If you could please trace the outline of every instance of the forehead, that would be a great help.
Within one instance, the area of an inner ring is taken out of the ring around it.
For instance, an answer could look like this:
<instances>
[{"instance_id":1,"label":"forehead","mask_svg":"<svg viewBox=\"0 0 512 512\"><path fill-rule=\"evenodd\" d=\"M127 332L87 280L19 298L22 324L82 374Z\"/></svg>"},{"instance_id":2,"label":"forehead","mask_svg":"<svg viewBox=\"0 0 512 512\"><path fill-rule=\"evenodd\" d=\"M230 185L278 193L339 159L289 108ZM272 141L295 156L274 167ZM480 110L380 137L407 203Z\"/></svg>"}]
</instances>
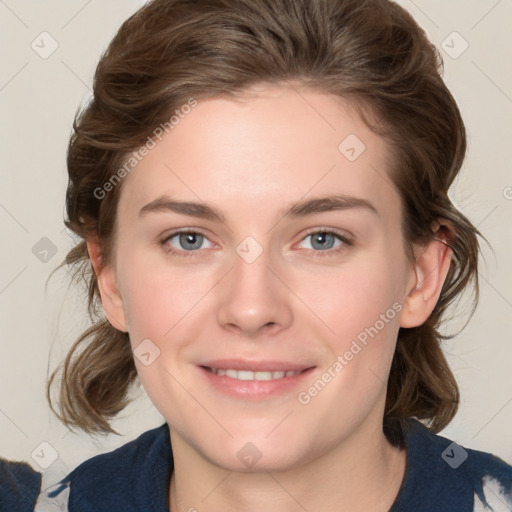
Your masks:
<instances>
[{"instance_id":1,"label":"forehead","mask_svg":"<svg viewBox=\"0 0 512 512\"><path fill-rule=\"evenodd\" d=\"M359 116L354 106L336 97L315 91L287 86L267 86L239 99L217 97L199 101L195 107L184 110L177 123L135 167L124 180L119 210L131 215L149 202L164 194L186 200L208 202L227 214L254 211L263 216L264 211L281 210L283 206L305 197L338 193L362 198L372 202L381 211L396 212L399 197L388 175L390 164L390 149L385 141L369 129Z\"/></svg>"}]
</instances>

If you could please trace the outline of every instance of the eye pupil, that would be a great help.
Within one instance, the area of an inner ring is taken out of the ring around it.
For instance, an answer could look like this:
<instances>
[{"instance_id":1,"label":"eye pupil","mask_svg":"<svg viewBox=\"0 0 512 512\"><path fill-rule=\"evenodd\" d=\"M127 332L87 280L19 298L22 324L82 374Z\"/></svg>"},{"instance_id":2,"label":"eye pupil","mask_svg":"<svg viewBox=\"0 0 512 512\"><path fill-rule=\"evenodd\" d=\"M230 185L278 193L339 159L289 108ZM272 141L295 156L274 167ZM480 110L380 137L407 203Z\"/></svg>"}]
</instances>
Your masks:
<instances>
[{"instance_id":1,"label":"eye pupil","mask_svg":"<svg viewBox=\"0 0 512 512\"><path fill-rule=\"evenodd\" d=\"M320 232L313 235L313 239L312 246L315 248L323 249L328 248L332 248L334 243L334 236L330 233L324 232ZM321 244L317 246L314 245L318 242Z\"/></svg>"},{"instance_id":2,"label":"eye pupil","mask_svg":"<svg viewBox=\"0 0 512 512\"><path fill-rule=\"evenodd\" d=\"M180 236L180 245L186 250L191 250L200 248L202 244L202 235L197 233L181 233ZM186 245L188 244L192 245L192 247Z\"/></svg>"}]
</instances>

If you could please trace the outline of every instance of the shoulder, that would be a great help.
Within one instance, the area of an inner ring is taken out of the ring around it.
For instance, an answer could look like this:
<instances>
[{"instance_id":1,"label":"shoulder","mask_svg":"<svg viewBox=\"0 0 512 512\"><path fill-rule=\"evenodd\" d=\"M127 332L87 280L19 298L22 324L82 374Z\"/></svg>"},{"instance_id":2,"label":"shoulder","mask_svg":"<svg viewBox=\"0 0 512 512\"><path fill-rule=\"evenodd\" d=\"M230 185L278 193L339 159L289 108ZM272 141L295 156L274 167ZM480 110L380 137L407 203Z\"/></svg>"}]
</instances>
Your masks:
<instances>
[{"instance_id":1,"label":"shoulder","mask_svg":"<svg viewBox=\"0 0 512 512\"><path fill-rule=\"evenodd\" d=\"M121 509L126 512L140 510L166 510L166 500L168 483L172 469L172 455L168 425L164 425L146 432L136 439L110 452L88 459L71 472L61 483L62 488L69 488L68 508L70 512L104 512Z\"/></svg>"},{"instance_id":2,"label":"shoulder","mask_svg":"<svg viewBox=\"0 0 512 512\"><path fill-rule=\"evenodd\" d=\"M0 510L16 512L31 512L33 511L41 483L41 474L33 469L26 463L10 461L0 458Z\"/></svg>"},{"instance_id":3,"label":"shoulder","mask_svg":"<svg viewBox=\"0 0 512 512\"><path fill-rule=\"evenodd\" d=\"M512 511L512 467L494 455L464 447L442 436L434 434L418 421L411 420L406 431L407 467L405 478L393 512L400 512L414 506L414 511L433 510L456 512L491 511Z\"/></svg>"}]
</instances>

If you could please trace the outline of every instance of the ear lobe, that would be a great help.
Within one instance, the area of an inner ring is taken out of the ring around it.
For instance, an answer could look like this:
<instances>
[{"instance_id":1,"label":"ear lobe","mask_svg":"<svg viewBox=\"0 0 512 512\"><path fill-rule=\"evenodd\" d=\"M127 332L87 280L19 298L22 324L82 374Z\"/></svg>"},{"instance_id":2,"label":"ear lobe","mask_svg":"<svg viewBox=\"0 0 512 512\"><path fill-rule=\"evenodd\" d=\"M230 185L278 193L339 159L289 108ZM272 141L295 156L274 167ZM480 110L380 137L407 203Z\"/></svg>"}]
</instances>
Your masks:
<instances>
[{"instance_id":1,"label":"ear lobe","mask_svg":"<svg viewBox=\"0 0 512 512\"><path fill-rule=\"evenodd\" d=\"M400 323L400 327L410 328L420 326L426 321L433 310L438 300L451 263L452 250L444 240L437 238L429 243L426 247L419 248L416 257L416 262L414 266L415 281L404 302Z\"/></svg>"},{"instance_id":2,"label":"ear lobe","mask_svg":"<svg viewBox=\"0 0 512 512\"><path fill-rule=\"evenodd\" d=\"M115 279L115 272L113 266L104 264L102 260L102 253L100 245L97 239L87 239L87 248L92 265L97 278L101 301L106 317L111 325L120 331L127 332L126 322L122 298L117 286Z\"/></svg>"}]
</instances>

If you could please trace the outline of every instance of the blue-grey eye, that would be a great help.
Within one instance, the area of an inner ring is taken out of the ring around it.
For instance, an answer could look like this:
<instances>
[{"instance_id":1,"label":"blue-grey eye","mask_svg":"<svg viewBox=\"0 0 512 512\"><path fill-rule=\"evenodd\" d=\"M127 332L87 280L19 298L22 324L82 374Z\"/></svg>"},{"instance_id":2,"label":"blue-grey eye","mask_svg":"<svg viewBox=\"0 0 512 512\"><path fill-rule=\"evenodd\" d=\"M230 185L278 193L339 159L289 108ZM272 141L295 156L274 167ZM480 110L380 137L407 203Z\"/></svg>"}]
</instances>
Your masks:
<instances>
[{"instance_id":1,"label":"blue-grey eye","mask_svg":"<svg viewBox=\"0 0 512 512\"><path fill-rule=\"evenodd\" d=\"M169 237L166 242L174 248L189 251L200 249L205 241L211 244L205 236L199 233L195 232L179 232ZM171 242L176 238L178 242L178 246L177 246Z\"/></svg>"},{"instance_id":2,"label":"blue-grey eye","mask_svg":"<svg viewBox=\"0 0 512 512\"><path fill-rule=\"evenodd\" d=\"M320 231L308 234L303 240L311 240L309 246L304 247L308 249L321 250L319 251L332 249L341 245L342 245L343 241L340 236L336 235L335 233L324 231ZM336 240L338 240L338 244L336 245Z\"/></svg>"}]
</instances>

